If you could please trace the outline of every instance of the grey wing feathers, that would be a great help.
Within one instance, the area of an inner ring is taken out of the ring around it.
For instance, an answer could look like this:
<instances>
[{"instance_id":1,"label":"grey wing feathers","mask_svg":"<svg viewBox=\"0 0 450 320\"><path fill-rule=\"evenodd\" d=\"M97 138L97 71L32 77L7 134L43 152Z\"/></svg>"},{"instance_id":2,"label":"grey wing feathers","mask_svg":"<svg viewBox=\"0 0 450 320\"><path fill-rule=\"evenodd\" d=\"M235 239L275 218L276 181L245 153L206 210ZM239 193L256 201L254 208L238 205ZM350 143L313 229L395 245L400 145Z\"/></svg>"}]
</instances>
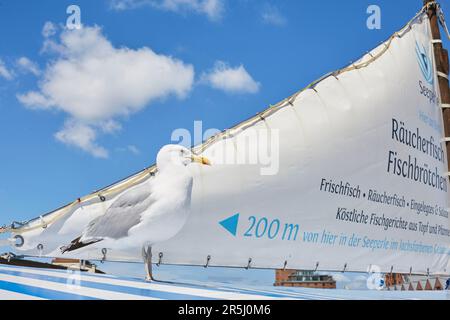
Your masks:
<instances>
[{"instance_id":1,"label":"grey wing feathers","mask_svg":"<svg viewBox=\"0 0 450 320\"><path fill-rule=\"evenodd\" d=\"M106 237L114 239L118 239L127 236L130 229L141 221L141 215L154 201L151 196L152 194L151 189L148 184L144 184L129 191L119 197L108 209L104 215L98 217L89 223L83 235L84 238L102 238Z\"/></svg>"}]
</instances>

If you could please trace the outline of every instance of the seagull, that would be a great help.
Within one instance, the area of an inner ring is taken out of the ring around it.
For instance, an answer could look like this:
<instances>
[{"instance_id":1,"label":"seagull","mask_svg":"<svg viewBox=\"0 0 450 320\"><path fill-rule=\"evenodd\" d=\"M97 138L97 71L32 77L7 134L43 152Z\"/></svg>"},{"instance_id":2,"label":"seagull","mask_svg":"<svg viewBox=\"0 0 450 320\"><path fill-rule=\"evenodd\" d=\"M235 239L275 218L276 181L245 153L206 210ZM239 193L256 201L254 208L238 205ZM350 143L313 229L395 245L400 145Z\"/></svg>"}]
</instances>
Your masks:
<instances>
[{"instance_id":1,"label":"seagull","mask_svg":"<svg viewBox=\"0 0 450 320\"><path fill-rule=\"evenodd\" d=\"M156 163L158 171L154 178L131 188L119 196L106 211L103 215L96 218L87 225L80 236L73 240L67 245L60 248L62 253L74 251L101 241L107 243L113 247L132 245L141 242L143 246L143 255L148 269L147 278L151 278L151 245L170 239L178 233L184 225L189 215L193 181L193 177L187 167L190 163L199 163L203 165L211 165L207 158L196 155L186 148L179 145L166 145L158 152Z\"/></svg>"}]
</instances>

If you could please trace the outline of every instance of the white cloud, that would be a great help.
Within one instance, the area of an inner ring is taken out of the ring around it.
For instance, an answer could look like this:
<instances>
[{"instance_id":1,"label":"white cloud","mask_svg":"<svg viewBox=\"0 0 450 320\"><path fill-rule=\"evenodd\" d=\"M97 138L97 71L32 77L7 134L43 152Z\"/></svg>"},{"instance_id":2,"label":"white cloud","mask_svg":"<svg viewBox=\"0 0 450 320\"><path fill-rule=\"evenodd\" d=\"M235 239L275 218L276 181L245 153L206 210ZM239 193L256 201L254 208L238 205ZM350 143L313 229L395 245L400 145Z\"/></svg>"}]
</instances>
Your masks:
<instances>
[{"instance_id":1,"label":"white cloud","mask_svg":"<svg viewBox=\"0 0 450 320\"><path fill-rule=\"evenodd\" d=\"M151 5L153 1L151 0L110 0L110 6L112 9L120 11L125 10L133 9L144 6Z\"/></svg>"},{"instance_id":2,"label":"white cloud","mask_svg":"<svg viewBox=\"0 0 450 320\"><path fill-rule=\"evenodd\" d=\"M68 145L77 147L89 153L95 157L100 158L108 158L108 151L103 147L99 146L96 142L97 134L95 130L90 126L79 122L72 119L65 122L63 129L55 134L55 138L59 141Z\"/></svg>"},{"instance_id":3,"label":"white cloud","mask_svg":"<svg viewBox=\"0 0 450 320\"><path fill-rule=\"evenodd\" d=\"M25 72L28 72L33 74L36 76L38 76L40 74L40 70L38 65L37 64L26 57L20 57L17 61L17 63L21 69L22 70Z\"/></svg>"},{"instance_id":4,"label":"white cloud","mask_svg":"<svg viewBox=\"0 0 450 320\"><path fill-rule=\"evenodd\" d=\"M129 145L127 148L129 151L135 155L139 155L140 154L140 150L135 146L133 145Z\"/></svg>"},{"instance_id":5,"label":"white cloud","mask_svg":"<svg viewBox=\"0 0 450 320\"><path fill-rule=\"evenodd\" d=\"M2 77L7 80L11 80L13 79L13 75L12 71L8 70L8 69L3 61L0 58L0 77Z\"/></svg>"},{"instance_id":6,"label":"white cloud","mask_svg":"<svg viewBox=\"0 0 450 320\"><path fill-rule=\"evenodd\" d=\"M99 128L105 133L111 134L119 131L122 129L122 125L118 122L114 120L110 119L111 120L104 121L99 123Z\"/></svg>"},{"instance_id":7,"label":"white cloud","mask_svg":"<svg viewBox=\"0 0 450 320\"><path fill-rule=\"evenodd\" d=\"M121 147L114 149L118 152L129 152L136 156L140 154L141 153L139 149L139 148L134 145L129 145L125 147Z\"/></svg>"},{"instance_id":8,"label":"white cloud","mask_svg":"<svg viewBox=\"0 0 450 320\"><path fill-rule=\"evenodd\" d=\"M40 109L42 110L49 109L53 104L48 97L46 97L42 94L40 92L34 91L30 91L24 94L18 94L17 97L20 102L24 105L31 109L39 110Z\"/></svg>"},{"instance_id":9,"label":"white cloud","mask_svg":"<svg viewBox=\"0 0 450 320\"><path fill-rule=\"evenodd\" d=\"M224 0L111 0L110 5L115 10L124 10L133 9L144 6L150 6L162 10L174 12L178 13L193 12L200 14L206 15L209 19L214 21L219 20L222 16L224 8Z\"/></svg>"},{"instance_id":10,"label":"white cloud","mask_svg":"<svg viewBox=\"0 0 450 320\"><path fill-rule=\"evenodd\" d=\"M229 93L254 93L258 92L260 87L260 83L255 81L247 71L243 65L234 68L229 66L228 64L222 61L216 61L214 68L210 71L203 74L201 78L201 82L206 83L212 87L216 89L222 90Z\"/></svg>"},{"instance_id":11,"label":"white cloud","mask_svg":"<svg viewBox=\"0 0 450 320\"><path fill-rule=\"evenodd\" d=\"M272 5L265 5L263 9L262 14L261 16L264 23L270 24L276 26L282 26L286 25L287 21L286 19L281 13L278 8Z\"/></svg>"},{"instance_id":12,"label":"white cloud","mask_svg":"<svg viewBox=\"0 0 450 320\"><path fill-rule=\"evenodd\" d=\"M42 34L44 38L48 38L56 34L57 30L56 26L52 22L48 21L44 24L41 34L42 32Z\"/></svg>"},{"instance_id":13,"label":"white cloud","mask_svg":"<svg viewBox=\"0 0 450 320\"><path fill-rule=\"evenodd\" d=\"M44 25L41 32L43 37L44 37L44 41L42 46L41 53L46 53L50 52L56 53L60 53L63 51L63 47L59 44L53 39L53 36L56 35L59 30L59 27L55 24L49 21L47 21Z\"/></svg>"},{"instance_id":14,"label":"white cloud","mask_svg":"<svg viewBox=\"0 0 450 320\"><path fill-rule=\"evenodd\" d=\"M58 110L67 113L74 122L68 122L57 136L59 141L76 146L98 157L108 156L103 149L95 144L98 129L107 134L120 130L120 125L116 120L122 116L128 116L141 110L153 102L171 96L185 98L192 88L194 76L193 66L168 56L157 54L147 47L134 50L125 47L115 48L102 33L100 27L85 27L79 30L64 30L57 45L56 58L51 60L41 75L37 90L18 95L19 101L29 108ZM75 138L70 140L69 134L74 134Z\"/></svg>"}]
</instances>

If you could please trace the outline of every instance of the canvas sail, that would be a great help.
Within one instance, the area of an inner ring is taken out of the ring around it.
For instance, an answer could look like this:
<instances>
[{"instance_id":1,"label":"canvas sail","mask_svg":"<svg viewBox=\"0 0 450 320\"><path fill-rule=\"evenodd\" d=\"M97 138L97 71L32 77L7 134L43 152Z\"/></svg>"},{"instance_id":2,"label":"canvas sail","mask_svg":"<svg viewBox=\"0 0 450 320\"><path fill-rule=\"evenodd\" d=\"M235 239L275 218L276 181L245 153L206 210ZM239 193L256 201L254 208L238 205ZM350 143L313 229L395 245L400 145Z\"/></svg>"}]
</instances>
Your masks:
<instances>
[{"instance_id":1,"label":"canvas sail","mask_svg":"<svg viewBox=\"0 0 450 320\"><path fill-rule=\"evenodd\" d=\"M450 234L448 178L442 114L428 16L421 12L397 33L350 66L328 75L299 92L235 127L213 137L193 149L212 160L212 167L192 167L194 178L191 213L186 225L174 238L153 246L153 263L241 267L365 271L371 266L378 266L380 271L450 274ZM156 168L151 167L124 180L78 200L69 205L10 230L16 238L17 250L27 255L123 261L142 261L141 242L115 248L104 248L100 242L63 255L60 248L78 236L91 221L105 212L115 199L132 187L152 178ZM273 161L265 164L249 162L252 152L271 154Z\"/></svg>"}]
</instances>

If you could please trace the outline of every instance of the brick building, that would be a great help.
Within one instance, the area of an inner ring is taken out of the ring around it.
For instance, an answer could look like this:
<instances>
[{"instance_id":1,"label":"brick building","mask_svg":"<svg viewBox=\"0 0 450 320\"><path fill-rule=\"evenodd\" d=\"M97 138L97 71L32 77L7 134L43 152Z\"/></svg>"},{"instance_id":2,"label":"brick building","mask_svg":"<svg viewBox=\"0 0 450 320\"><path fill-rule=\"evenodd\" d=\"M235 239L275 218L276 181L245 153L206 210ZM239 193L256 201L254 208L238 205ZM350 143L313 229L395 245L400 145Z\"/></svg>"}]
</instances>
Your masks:
<instances>
[{"instance_id":1,"label":"brick building","mask_svg":"<svg viewBox=\"0 0 450 320\"><path fill-rule=\"evenodd\" d=\"M336 282L331 275L324 275L318 274L313 271L309 271L288 269L277 269L275 273L275 281L274 286L298 287L317 288L325 288L336 289Z\"/></svg>"},{"instance_id":2,"label":"brick building","mask_svg":"<svg viewBox=\"0 0 450 320\"><path fill-rule=\"evenodd\" d=\"M385 275L385 285L387 290L407 290L411 291L418 290L443 290L446 282L445 278L437 276L433 276L427 277L428 276L409 275L397 273L389 273Z\"/></svg>"}]
</instances>

